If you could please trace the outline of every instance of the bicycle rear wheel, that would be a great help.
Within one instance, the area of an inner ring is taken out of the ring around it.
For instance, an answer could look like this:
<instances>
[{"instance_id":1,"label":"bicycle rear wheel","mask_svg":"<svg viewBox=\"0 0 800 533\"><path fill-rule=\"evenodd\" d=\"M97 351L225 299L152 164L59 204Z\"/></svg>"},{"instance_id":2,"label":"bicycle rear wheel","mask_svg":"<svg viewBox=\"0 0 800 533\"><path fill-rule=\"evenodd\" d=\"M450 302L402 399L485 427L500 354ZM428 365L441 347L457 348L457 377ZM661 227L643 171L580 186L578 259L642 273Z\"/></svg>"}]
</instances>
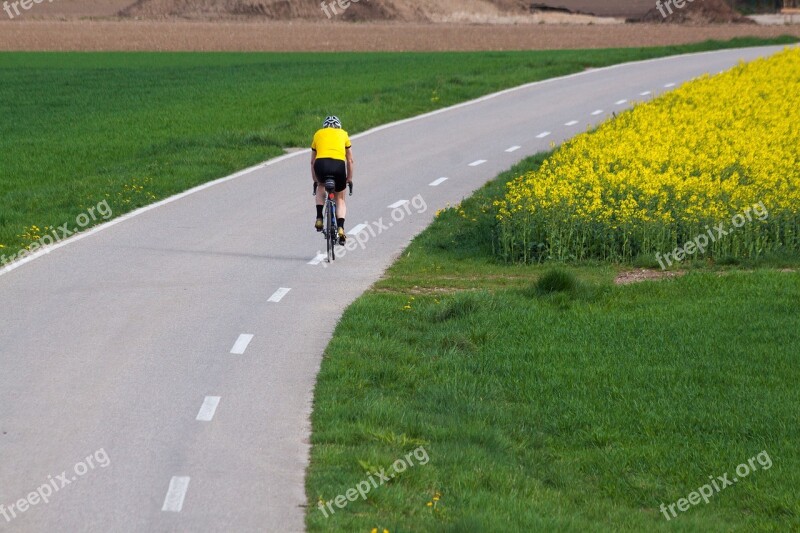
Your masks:
<instances>
[{"instance_id":1,"label":"bicycle rear wheel","mask_svg":"<svg viewBox=\"0 0 800 533\"><path fill-rule=\"evenodd\" d=\"M329 219L330 217L330 224L331 230L329 236L330 248L330 252L332 260L336 259L335 251L335 247L338 242L338 237L336 224L335 219L335 210L331 209Z\"/></svg>"},{"instance_id":2,"label":"bicycle rear wheel","mask_svg":"<svg viewBox=\"0 0 800 533\"><path fill-rule=\"evenodd\" d=\"M334 241L335 237L334 225L332 223L332 215L330 207L330 202L329 199L326 203L325 211L326 229L325 233L327 250L327 259L329 263L335 260L335 251L334 247L335 243Z\"/></svg>"}]
</instances>

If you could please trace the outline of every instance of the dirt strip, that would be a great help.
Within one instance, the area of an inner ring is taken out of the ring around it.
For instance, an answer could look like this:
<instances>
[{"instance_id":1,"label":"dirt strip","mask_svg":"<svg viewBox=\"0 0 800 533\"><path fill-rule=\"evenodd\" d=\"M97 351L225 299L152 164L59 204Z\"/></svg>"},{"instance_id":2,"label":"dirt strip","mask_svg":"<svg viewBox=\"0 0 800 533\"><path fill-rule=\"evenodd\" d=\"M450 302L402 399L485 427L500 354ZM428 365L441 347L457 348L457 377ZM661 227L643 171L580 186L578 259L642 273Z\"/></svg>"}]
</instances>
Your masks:
<instances>
[{"instance_id":1,"label":"dirt strip","mask_svg":"<svg viewBox=\"0 0 800 533\"><path fill-rule=\"evenodd\" d=\"M287 23L265 22L126 21L91 20L17 20L0 22L0 50L107 51L422 51L469 50L567 49L654 46L696 42L711 39L725 40L739 36L773 37L787 34L800 37L800 25L784 26L729 25L693 26L629 24L625 25L499 25L370 23L366 24L295 22Z\"/></svg>"}]
</instances>

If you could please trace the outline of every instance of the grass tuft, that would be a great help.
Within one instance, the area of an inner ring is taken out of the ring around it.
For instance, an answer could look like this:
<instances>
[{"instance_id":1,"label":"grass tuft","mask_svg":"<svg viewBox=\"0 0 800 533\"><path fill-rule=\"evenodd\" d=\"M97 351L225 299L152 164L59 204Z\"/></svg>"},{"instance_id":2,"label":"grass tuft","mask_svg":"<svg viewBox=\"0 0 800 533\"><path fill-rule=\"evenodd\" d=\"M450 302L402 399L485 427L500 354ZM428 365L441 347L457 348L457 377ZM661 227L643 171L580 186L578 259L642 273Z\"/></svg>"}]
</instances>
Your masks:
<instances>
[{"instance_id":1,"label":"grass tuft","mask_svg":"<svg viewBox=\"0 0 800 533\"><path fill-rule=\"evenodd\" d=\"M577 290L578 286L578 281L574 274L563 269L553 269L548 271L535 283L536 292L543 295L547 295L555 293L570 293L574 294Z\"/></svg>"},{"instance_id":2,"label":"grass tuft","mask_svg":"<svg viewBox=\"0 0 800 533\"><path fill-rule=\"evenodd\" d=\"M492 295L485 291L479 292L464 292L458 293L444 302L440 309L436 310L433 315L434 322L444 322L455 319L467 317L479 310L490 310L493 308Z\"/></svg>"}]
</instances>

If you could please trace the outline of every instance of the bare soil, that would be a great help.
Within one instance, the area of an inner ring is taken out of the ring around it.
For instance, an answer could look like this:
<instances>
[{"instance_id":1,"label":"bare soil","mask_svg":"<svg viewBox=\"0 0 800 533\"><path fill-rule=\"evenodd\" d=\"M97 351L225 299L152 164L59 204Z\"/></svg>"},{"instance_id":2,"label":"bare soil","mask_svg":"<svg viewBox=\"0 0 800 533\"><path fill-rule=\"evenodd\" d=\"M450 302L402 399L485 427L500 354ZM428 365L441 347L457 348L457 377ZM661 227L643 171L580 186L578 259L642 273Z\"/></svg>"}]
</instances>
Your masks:
<instances>
[{"instance_id":1,"label":"bare soil","mask_svg":"<svg viewBox=\"0 0 800 533\"><path fill-rule=\"evenodd\" d=\"M712 39L726 40L739 36L773 37L789 34L800 37L800 26L714 25L676 25L654 24L596 25L527 24L503 25L404 23L258 22L217 21L89 20L17 20L0 22L0 50L107 51L118 50L141 51L425 51L470 50L571 49L655 46L689 43Z\"/></svg>"},{"instance_id":2,"label":"bare soil","mask_svg":"<svg viewBox=\"0 0 800 533\"><path fill-rule=\"evenodd\" d=\"M668 279L678 277L686 274L686 271L662 271L642 269L620 272L616 277L614 282L618 285L624 285L646 281Z\"/></svg>"},{"instance_id":3,"label":"bare soil","mask_svg":"<svg viewBox=\"0 0 800 533\"><path fill-rule=\"evenodd\" d=\"M744 23L755 24L754 21L737 13L723 0L700 0L690 3L686 3L682 9L671 4L667 6L662 3L660 8L654 7L638 20L643 22L675 24L735 23Z\"/></svg>"},{"instance_id":4,"label":"bare soil","mask_svg":"<svg viewBox=\"0 0 800 533\"><path fill-rule=\"evenodd\" d=\"M740 36L772 37L785 34L800 36L800 26L748 26L729 24L708 25L704 21L726 22L736 18L722 0L698 0L672 16L674 22L692 22L688 25L664 24L658 11L653 16L653 0L418 0L359 0L344 10L331 7L335 0L134 0L56 0L34 4L9 20L0 10L0 50L104 50L237 51L399 51L569 49L669 45ZM645 18L653 24L623 24L624 18L595 17L584 13ZM328 5L327 16L321 4ZM540 9L545 6L565 9Z\"/></svg>"},{"instance_id":5,"label":"bare soil","mask_svg":"<svg viewBox=\"0 0 800 533\"><path fill-rule=\"evenodd\" d=\"M421 22L459 21L466 22L509 21L520 22L528 19L538 23L542 13L563 16L571 13L596 16L638 19L648 14L654 22L661 22L652 17L655 0L525 0L342 0L350 4L343 10L335 0L51 0L36 3L10 18L108 18L119 17L155 19L181 18L195 20L242 19L298 20L317 21L329 18L347 21L388 21ZM670 17L674 21L682 21L690 12L692 22L698 22L698 18L708 21L728 22L733 20L732 12L722 0L700 0L683 8L678 16ZM710 14L709 20L703 19L706 13Z\"/></svg>"},{"instance_id":6,"label":"bare soil","mask_svg":"<svg viewBox=\"0 0 800 533\"><path fill-rule=\"evenodd\" d=\"M554 7L563 7L573 12L580 13L593 14L599 16L606 16L626 18L635 18L640 17L655 5L655 0L540 0L533 0L532 4L542 4Z\"/></svg>"},{"instance_id":7,"label":"bare soil","mask_svg":"<svg viewBox=\"0 0 800 533\"><path fill-rule=\"evenodd\" d=\"M347 0L341 4L334 0L53 0L36 3L17 17L26 18L98 18L121 17L154 19L177 18L197 20L242 19L299 20L318 21L330 18L347 21L385 21L428 22L458 14L473 14L479 17L523 16L531 13L529 4L523 0Z\"/></svg>"}]
</instances>

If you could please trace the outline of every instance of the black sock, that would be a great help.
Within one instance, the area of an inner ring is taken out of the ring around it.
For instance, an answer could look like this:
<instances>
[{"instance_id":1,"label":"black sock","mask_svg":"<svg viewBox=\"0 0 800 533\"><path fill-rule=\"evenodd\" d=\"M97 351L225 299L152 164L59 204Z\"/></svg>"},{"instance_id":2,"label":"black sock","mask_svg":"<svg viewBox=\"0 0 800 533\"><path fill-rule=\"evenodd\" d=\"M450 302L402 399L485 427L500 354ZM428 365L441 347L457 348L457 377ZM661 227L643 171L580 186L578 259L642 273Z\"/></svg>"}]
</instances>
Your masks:
<instances>
[{"instance_id":1,"label":"black sock","mask_svg":"<svg viewBox=\"0 0 800 533\"><path fill-rule=\"evenodd\" d=\"M317 218L323 218L323 206L319 205L316 205L316 210Z\"/></svg>"},{"instance_id":2,"label":"black sock","mask_svg":"<svg viewBox=\"0 0 800 533\"><path fill-rule=\"evenodd\" d=\"M338 227L344 229L345 218L337 218L337 223Z\"/></svg>"}]
</instances>

